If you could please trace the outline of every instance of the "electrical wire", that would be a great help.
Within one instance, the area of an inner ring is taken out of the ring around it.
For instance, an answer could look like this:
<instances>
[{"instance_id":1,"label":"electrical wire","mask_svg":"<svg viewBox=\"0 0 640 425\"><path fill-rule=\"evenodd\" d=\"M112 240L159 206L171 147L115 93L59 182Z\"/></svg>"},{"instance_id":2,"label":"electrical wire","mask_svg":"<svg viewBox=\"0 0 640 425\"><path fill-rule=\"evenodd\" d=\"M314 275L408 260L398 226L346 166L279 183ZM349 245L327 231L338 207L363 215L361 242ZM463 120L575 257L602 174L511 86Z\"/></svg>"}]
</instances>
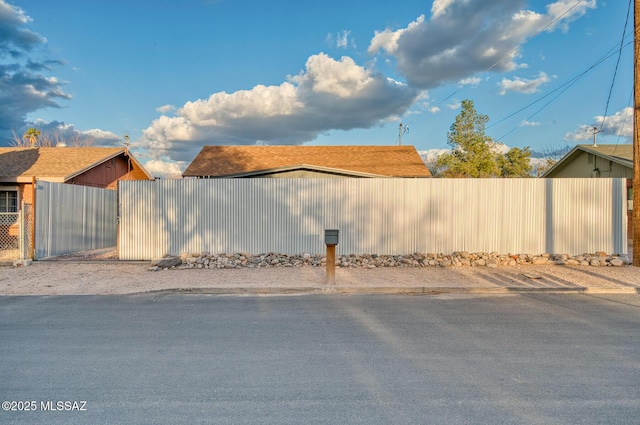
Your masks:
<instances>
[{"instance_id":1,"label":"electrical wire","mask_svg":"<svg viewBox=\"0 0 640 425\"><path fill-rule=\"evenodd\" d=\"M586 0L578 0L576 3L559 16L530 37L526 39L519 45L515 47L507 53L499 60L482 73L479 75L484 75L513 53L517 51L520 47L524 45L538 36L561 19L581 3Z\"/></svg>"},{"instance_id":2,"label":"electrical wire","mask_svg":"<svg viewBox=\"0 0 640 425\"><path fill-rule=\"evenodd\" d=\"M478 75L482 76L488 73L499 64L508 57L509 57L527 43L537 37L560 20L571 11L586 0L577 0L575 4L569 8L563 13L557 17L552 21L543 27L531 36L506 53L498 60ZM436 103L436 105L440 105L452 97L462 89L460 87ZM407 124L407 126L412 124L425 115L423 112ZM394 143L398 144L399 136Z\"/></svg>"},{"instance_id":3,"label":"electrical wire","mask_svg":"<svg viewBox=\"0 0 640 425\"><path fill-rule=\"evenodd\" d=\"M604 126L607 116L609 105L616 78L619 65L622 54L624 40L626 36L627 27L629 20L630 12L632 4L632 0L629 0L627 12L622 37L620 44L620 47L618 52L618 56L609 92L606 103L605 110L599 132L603 131Z\"/></svg>"},{"instance_id":4,"label":"electrical wire","mask_svg":"<svg viewBox=\"0 0 640 425\"><path fill-rule=\"evenodd\" d=\"M592 65L584 71L552 91L541 97L515 112L487 127L488 129L508 119L541 101L559 90L561 91L549 101L543 105L543 106L512 129L496 140L500 141L523 125L555 100L569 88L591 71L599 65L603 63L611 57L616 54L617 50L612 52L610 49L604 56L599 59ZM623 45L621 49L632 44L633 40Z\"/></svg>"},{"instance_id":5,"label":"electrical wire","mask_svg":"<svg viewBox=\"0 0 640 425\"><path fill-rule=\"evenodd\" d=\"M614 47L606 53L592 65L584 71L576 76L575 76L565 83L541 97L512 113L488 126L487 129L492 127L514 116L544 99L562 88L568 84L573 84L577 80L581 78L590 71L599 65L607 60L615 54ZM629 41L625 47L631 43ZM632 35L628 35L627 38L631 36Z\"/></svg>"},{"instance_id":6,"label":"electrical wire","mask_svg":"<svg viewBox=\"0 0 640 425\"><path fill-rule=\"evenodd\" d=\"M629 117L628 110L629 107L632 106L633 96L633 91L631 91L628 102L627 107L626 109L625 107L625 112L623 122L619 129L618 136L616 143L616 147L618 146L622 137L622 133L625 126ZM615 148L614 151L615 153Z\"/></svg>"}]
</instances>

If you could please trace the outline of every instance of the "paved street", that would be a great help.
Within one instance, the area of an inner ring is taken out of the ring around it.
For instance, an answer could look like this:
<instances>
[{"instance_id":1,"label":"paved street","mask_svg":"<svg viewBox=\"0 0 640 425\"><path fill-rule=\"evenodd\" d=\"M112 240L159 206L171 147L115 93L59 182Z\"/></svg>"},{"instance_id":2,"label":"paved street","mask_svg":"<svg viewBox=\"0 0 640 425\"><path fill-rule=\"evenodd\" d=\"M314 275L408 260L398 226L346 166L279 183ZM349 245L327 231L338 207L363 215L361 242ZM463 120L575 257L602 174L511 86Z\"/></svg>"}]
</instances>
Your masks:
<instances>
[{"instance_id":1,"label":"paved street","mask_svg":"<svg viewBox=\"0 0 640 425\"><path fill-rule=\"evenodd\" d=\"M132 296L0 297L0 402L11 411L0 411L0 423L41 424L100 424L135 423L158 424L236 423L251 424L434 424L627 424L640 422L640 295L530 294L492 297L320 296L271 297L234 297L156 294Z\"/></svg>"}]
</instances>

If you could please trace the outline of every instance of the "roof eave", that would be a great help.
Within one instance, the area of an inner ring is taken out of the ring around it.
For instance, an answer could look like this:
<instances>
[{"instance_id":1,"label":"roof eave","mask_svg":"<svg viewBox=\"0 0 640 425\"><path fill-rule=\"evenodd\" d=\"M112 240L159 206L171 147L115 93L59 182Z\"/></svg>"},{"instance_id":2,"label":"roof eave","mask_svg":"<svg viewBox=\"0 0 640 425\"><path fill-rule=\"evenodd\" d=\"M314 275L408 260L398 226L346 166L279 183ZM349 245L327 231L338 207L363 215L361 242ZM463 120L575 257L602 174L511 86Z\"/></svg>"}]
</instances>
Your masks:
<instances>
[{"instance_id":1,"label":"roof eave","mask_svg":"<svg viewBox=\"0 0 640 425\"><path fill-rule=\"evenodd\" d=\"M577 145L557 162L548 170L542 174L541 178L546 178L548 175L553 173L556 169L560 168L567 162L573 159L574 154L578 151L582 151L611 161L626 167L633 169L633 162L622 158L605 154L595 149L591 149L592 145Z\"/></svg>"},{"instance_id":2,"label":"roof eave","mask_svg":"<svg viewBox=\"0 0 640 425\"><path fill-rule=\"evenodd\" d=\"M627 166L633 168L633 161L619 156L612 155L606 154L596 149L593 149L593 145L577 145L584 151L600 157L608 159L622 165Z\"/></svg>"},{"instance_id":3,"label":"roof eave","mask_svg":"<svg viewBox=\"0 0 640 425\"><path fill-rule=\"evenodd\" d=\"M343 169L305 164L295 164L297 165L279 167L260 170L255 170L243 173L237 173L218 176L216 177L227 178L232 177L236 178L249 177L253 177L261 175L279 173L298 170L306 170L322 172L333 174L338 174L352 176L374 178L387 178L390 176L362 172Z\"/></svg>"},{"instance_id":4,"label":"roof eave","mask_svg":"<svg viewBox=\"0 0 640 425\"><path fill-rule=\"evenodd\" d=\"M562 167L564 163L568 161L574 154L574 153L582 149L580 149L581 145L577 145L563 157L558 161L550 168L543 173L540 177L542 178L546 178L549 174L551 174L557 169Z\"/></svg>"},{"instance_id":5,"label":"roof eave","mask_svg":"<svg viewBox=\"0 0 640 425\"><path fill-rule=\"evenodd\" d=\"M150 180L154 180L154 178L134 156L126 149L125 154L148 178Z\"/></svg>"},{"instance_id":6,"label":"roof eave","mask_svg":"<svg viewBox=\"0 0 640 425\"><path fill-rule=\"evenodd\" d=\"M100 159L73 173L63 177L63 182L68 181L84 173L85 172L90 170L103 163L124 153L125 153L125 149L123 147L122 149Z\"/></svg>"}]
</instances>

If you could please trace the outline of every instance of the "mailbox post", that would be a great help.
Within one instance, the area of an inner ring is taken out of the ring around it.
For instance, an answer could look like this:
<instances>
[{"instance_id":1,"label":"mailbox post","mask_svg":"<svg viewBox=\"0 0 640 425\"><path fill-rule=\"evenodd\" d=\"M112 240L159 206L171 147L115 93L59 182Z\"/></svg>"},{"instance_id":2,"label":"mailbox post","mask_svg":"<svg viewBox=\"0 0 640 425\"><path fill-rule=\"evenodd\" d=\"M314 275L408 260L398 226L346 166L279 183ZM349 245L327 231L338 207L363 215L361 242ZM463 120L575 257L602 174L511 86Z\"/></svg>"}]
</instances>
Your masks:
<instances>
[{"instance_id":1,"label":"mailbox post","mask_svg":"<svg viewBox=\"0 0 640 425\"><path fill-rule=\"evenodd\" d=\"M335 229L325 229L326 258L326 284L331 285L335 284L335 247L339 241L339 230Z\"/></svg>"}]
</instances>

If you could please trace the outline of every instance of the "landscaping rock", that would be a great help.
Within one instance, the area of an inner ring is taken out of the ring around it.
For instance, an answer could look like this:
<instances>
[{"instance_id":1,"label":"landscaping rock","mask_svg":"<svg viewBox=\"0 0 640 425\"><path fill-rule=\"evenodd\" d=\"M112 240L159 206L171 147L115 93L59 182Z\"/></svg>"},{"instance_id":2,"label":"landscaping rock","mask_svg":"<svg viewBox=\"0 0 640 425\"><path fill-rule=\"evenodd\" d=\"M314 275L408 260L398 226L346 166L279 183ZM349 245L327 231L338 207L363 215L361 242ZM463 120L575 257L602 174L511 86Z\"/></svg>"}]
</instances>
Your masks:
<instances>
[{"instance_id":1,"label":"landscaping rock","mask_svg":"<svg viewBox=\"0 0 640 425\"><path fill-rule=\"evenodd\" d=\"M621 267L624 265L624 261L619 258L614 258L609 261L609 263L610 265L616 267Z\"/></svg>"},{"instance_id":2,"label":"landscaping rock","mask_svg":"<svg viewBox=\"0 0 640 425\"><path fill-rule=\"evenodd\" d=\"M168 268L177 267L182 265L183 261L181 258L172 256L170 257L166 257L152 261L152 266L156 266L159 268ZM187 257L185 257L186 261Z\"/></svg>"},{"instance_id":3,"label":"landscaping rock","mask_svg":"<svg viewBox=\"0 0 640 425\"><path fill-rule=\"evenodd\" d=\"M544 253L539 255L527 254L507 254L459 251L449 255L432 253L416 253L404 255L351 254L336 256L336 266L343 268L362 268L371 269L381 267L412 268L421 267L486 267L490 268L507 267L525 267L529 265L553 265L559 267L576 266L621 267L629 263L628 257L615 255L602 255L602 252L572 256L565 254L555 254ZM185 253L179 256L171 256L153 260L149 270L154 271L174 268L195 269L222 269L288 267L326 267L326 256L307 253L292 255L272 253L253 255L248 253L212 254L204 252L199 254Z\"/></svg>"}]
</instances>

